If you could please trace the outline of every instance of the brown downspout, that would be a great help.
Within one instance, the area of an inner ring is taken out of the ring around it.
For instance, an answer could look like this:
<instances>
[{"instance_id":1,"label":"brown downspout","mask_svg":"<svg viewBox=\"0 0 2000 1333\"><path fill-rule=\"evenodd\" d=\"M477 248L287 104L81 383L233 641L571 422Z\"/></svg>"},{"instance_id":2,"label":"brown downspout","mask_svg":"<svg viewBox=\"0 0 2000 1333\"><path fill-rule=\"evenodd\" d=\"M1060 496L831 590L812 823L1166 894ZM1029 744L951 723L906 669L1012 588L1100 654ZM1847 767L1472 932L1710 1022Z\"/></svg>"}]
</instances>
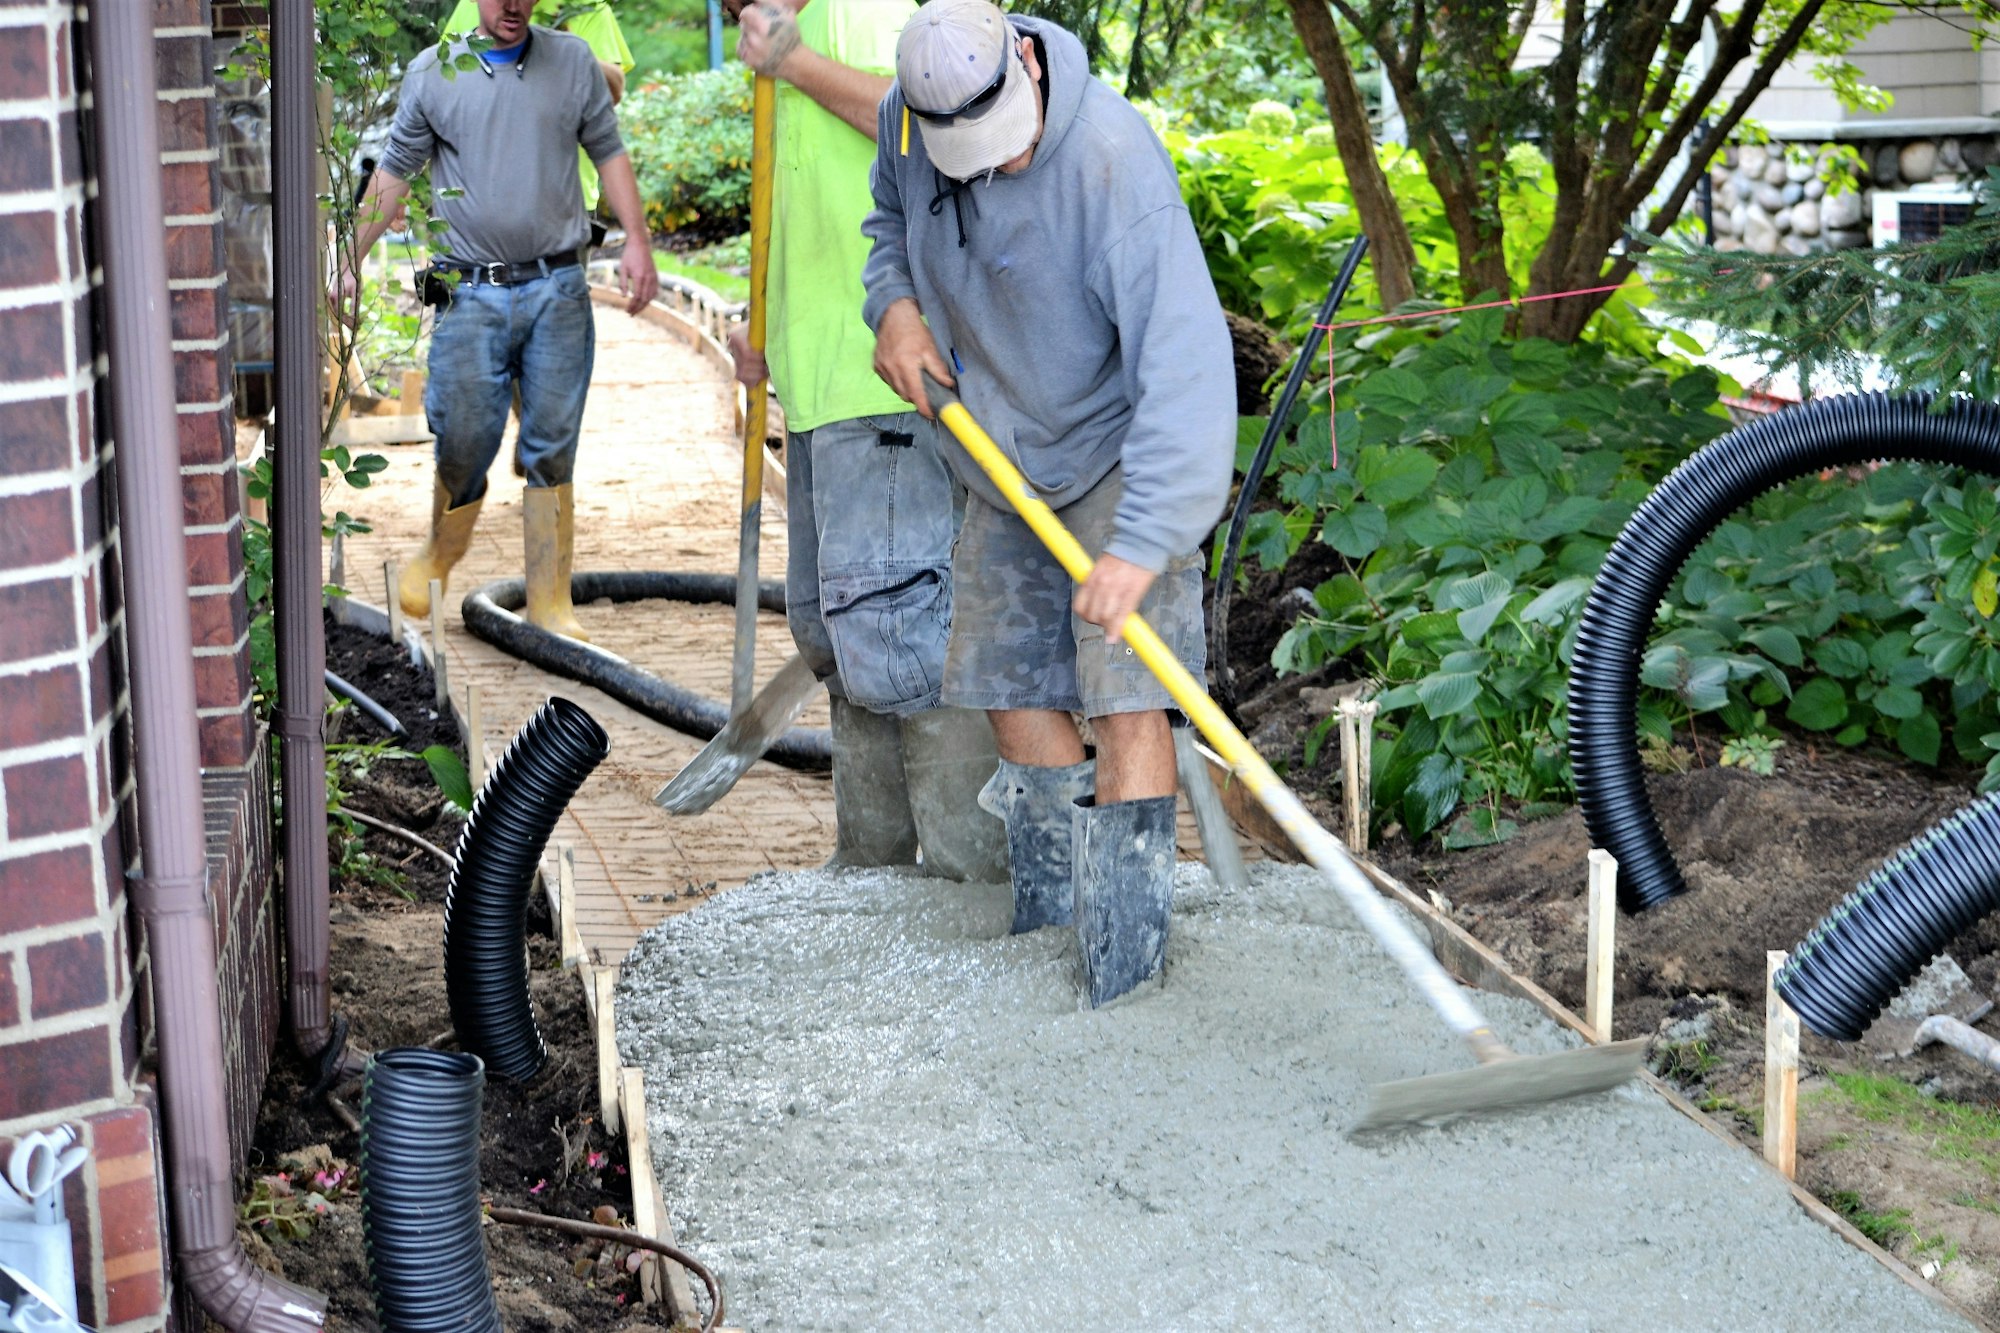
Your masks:
<instances>
[{"instance_id":1,"label":"brown downspout","mask_svg":"<svg viewBox=\"0 0 2000 1333\"><path fill-rule=\"evenodd\" d=\"M229 1143L214 926L209 893L175 405L157 125L153 6L127 2L93 5L89 26L97 177L97 259L102 265L110 414L114 440L141 867L131 889L149 941L173 1236L180 1272L209 1314L229 1330L298 1333L322 1327L325 1298L277 1280L253 1266L236 1239L234 1181Z\"/></svg>"},{"instance_id":2,"label":"brown downspout","mask_svg":"<svg viewBox=\"0 0 2000 1333\"><path fill-rule=\"evenodd\" d=\"M273 222L276 442L272 504L273 597L277 644L278 701L274 724L281 741L282 853L290 1011L294 1042L303 1056L338 1062L330 1000L330 938L323 690L325 652L322 606L320 475L320 252L323 247L315 185L318 150L313 0L277 0L271 5Z\"/></svg>"}]
</instances>

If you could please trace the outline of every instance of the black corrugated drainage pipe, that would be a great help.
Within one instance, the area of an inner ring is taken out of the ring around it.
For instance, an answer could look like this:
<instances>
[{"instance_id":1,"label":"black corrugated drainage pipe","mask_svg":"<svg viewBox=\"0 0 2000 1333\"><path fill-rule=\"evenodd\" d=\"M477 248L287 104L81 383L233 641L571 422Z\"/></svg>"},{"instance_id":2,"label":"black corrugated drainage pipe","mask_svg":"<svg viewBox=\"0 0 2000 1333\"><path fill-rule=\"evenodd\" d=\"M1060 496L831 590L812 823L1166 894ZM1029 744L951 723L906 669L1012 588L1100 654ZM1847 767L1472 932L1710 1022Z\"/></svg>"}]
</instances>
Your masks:
<instances>
[{"instance_id":1,"label":"black corrugated drainage pipe","mask_svg":"<svg viewBox=\"0 0 2000 1333\"><path fill-rule=\"evenodd\" d=\"M1569 752L1591 843L1618 858L1620 906L1640 912L1685 892L1687 887L1646 796L1636 734L1636 707L1641 655L1666 590L1692 552L1733 512L1769 488L1821 470L1883 460L1926 461L2000 474L2000 406L1958 399L1935 413L1929 395L1896 398L1874 394L1827 398L1752 422L1706 445L1674 468L1628 521L1607 556L1588 597L1577 635L1568 695Z\"/></svg>"},{"instance_id":2,"label":"black corrugated drainage pipe","mask_svg":"<svg viewBox=\"0 0 2000 1333\"><path fill-rule=\"evenodd\" d=\"M320 480L321 252L324 245L315 180L319 149L313 0L276 0L271 7L273 228L276 442L271 510L274 614L277 637L278 704L272 723L281 740L279 756L283 804L282 859L289 1011L295 1045L303 1055L321 1060L321 1081L332 1079L344 1045L345 1023L334 1023L330 994L330 902L322 696L325 661L322 596Z\"/></svg>"},{"instance_id":3,"label":"black corrugated drainage pipe","mask_svg":"<svg viewBox=\"0 0 2000 1333\"><path fill-rule=\"evenodd\" d=\"M113 433L140 867L131 890L149 942L172 1237L180 1275L215 1321L239 1333L301 1333L323 1327L326 1299L258 1270L237 1240L213 906L209 890L173 371L158 140L153 7L124 3L94 6L88 26L97 198L92 259L102 265L110 422Z\"/></svg>"},{"instance_id":4,"label":"black corrugated drainage pipe","mask_svg":"<svg viewBox=\"0 0 2000 1333\"><path fill-rule=\"evenodd\" d=\"M703 740L712 739L729 721L728 705L669 682L604 649L545 631L526 622L516 613L525 603L525 583L520 578L491 582L469 593L462 601L463 622L471 634L549 672L588 684L666 726ZM576 573L572 580L572 598L578 605L604 599L615 603L648 600L732 604L735 596L734 576L664 571ZM823 771L831 767L830 736L826 729L793 727L764 752L763 758L795 768ZM784 611L783 585L768 581L759 586L759 607L765 611Z\"/></svg>"},{"instance_id":5,"label":"black corrugated drainage pipe","mask_svg":"<svg viewBox=\"0 0 2000 1333\"><path fill-rule=\"evenodd\" d=\"M1824 917L1795 948L1775 981L1778 990L1808 1028L1826 1038L1857 1041L1893 998L1957 936L2000 907L2000 793L1994 793L1947 817L1892 856Z\"/></svg>"},{"instance_id":6,"label":"black corrugated drainage pipe","mask_svg":"<svg viewBox=\"0 0 2000 1333\"><path fill-rule=\"evenodd\" d=\"M461 1046L483 1058L496 1074L515 1081L531 1080L540 1069L546 1054L530 1005L525 947L525 912L535 873L547 840L571 798L609 750L608 734L582 707L553 697L517 733L480 791L460 839L446 898L445 977L450 1013Z\"/></svg>"},{"instance_id":7,"label":"black corrugated drainage pipe","mask_svg":"<svg viewBox=\"0 0 2000 1333\"><path fill-rule=\"evenodd\" d=\"M478 1056L419 1048L396 1048L379 1052L369 1061L364 1083L360 1145L362 1229L371 1289L380 1325L389 1333L501 1333L483 1241L479 1149L484 1071Z\"/></svg>"}]
</instances>

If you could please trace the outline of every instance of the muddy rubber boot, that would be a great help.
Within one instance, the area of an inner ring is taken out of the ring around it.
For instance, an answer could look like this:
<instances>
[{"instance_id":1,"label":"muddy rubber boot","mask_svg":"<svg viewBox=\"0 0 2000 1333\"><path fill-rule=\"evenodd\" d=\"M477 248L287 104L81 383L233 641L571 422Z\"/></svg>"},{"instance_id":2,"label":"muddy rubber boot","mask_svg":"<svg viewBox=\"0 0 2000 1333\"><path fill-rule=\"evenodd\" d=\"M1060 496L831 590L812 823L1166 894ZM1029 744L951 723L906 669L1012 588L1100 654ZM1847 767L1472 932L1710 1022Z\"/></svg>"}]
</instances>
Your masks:
<instances>
[{"instance_id":1,"label":"muddy rubber boot","mask_svg":"<svg viewBox=\"0 0 2000 1333\"><path fill-rule=\"evenodd\" d=\"M1089 761L1067 767L1042 767L1018 764L1002 759L994 775L978 796L980 806L1004 821L1014 907L1011 933L1020 934L1046 926L1071 924L1075 900L1073 881L1074 810L1076 801L1094 790L1095 764Z\"/></svg>"},{"instance_id":2,"label":"muddy rubber boot","mask_svg":"<svg viewBox=\"0 0 2000 1333\"><path fill-rule=\"evenodd\" d=\"M1075 916L1089 1002L1093 1009L1121 996L1162 969L1171 908L1175 858L1175 797L1167 796L1097 806L1088 798L1073 805L1075 825Z\"/></svg>"},{"instance_id":3,"label":"muddy rubber boot","mask_svg":"<svg viewBox=\"0 0 2000 1333\"><path fill-rule=\"evenodd\" d=\"M434 579L440 583L441 591L447 590L450 572L466 553L484 498L453 508L449 505L450 496L441 483L434 482L433 507L430 537L422 551L403 565L398 578L398 598L405 615L425 619L430 613L429 582Z\"/></svg>"},{"instance_id":4,"label":"muddy rubber boot","mask_svg":"<svg viewBox=\"0 0 2000 1333\"><path fill-rule=\"evenodd\" d=\"M908 797L927 872L961 882L1006 883L1008 866L1005 824L978 804L981 790L996 771L999 761L991 727L982 710L937 707L905 718L900 723Z\"/></svg>"},{"instance_id":5,"label":"muddy rubber boot","mask_svg":"<svg viewBox=\"0 0 2000 1333\"><path fill-rule=\"evenodd\" d=\"M573 610L570 593L573 535L573 493L570 484L554 487L530 487L524 491L524 542L527 599L524 614L529 623L580 642L590 642Z\"/></svg>"},{"instance_id":6,"label":"muddy rubber boot","mask_svg":"<svg viewBox=\"0 0 2000 1333\"><path fill-rule=\"evenodd\" d=\"M830 697L836 848L826 868L908 866L917 863L918 837L907 788L901 724L895 717L874 713L837 695Z\"/></svg>"}]
</instances>

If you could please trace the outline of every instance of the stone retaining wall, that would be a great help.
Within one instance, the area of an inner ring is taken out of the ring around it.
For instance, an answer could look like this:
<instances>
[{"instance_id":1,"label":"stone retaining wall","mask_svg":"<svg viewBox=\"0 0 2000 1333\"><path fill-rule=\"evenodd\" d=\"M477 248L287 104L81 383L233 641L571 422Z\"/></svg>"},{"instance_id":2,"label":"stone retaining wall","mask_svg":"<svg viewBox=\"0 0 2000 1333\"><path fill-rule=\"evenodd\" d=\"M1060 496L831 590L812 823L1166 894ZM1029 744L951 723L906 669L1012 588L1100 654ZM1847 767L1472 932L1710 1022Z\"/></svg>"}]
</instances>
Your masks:
<instances>
[{"instance_id":1,"label":"stone retaining wall","mask_svg":"<svg viewBox=\"0 0 2000 1333\"><path fill-rule=\"evenodd\" d=\"M1731 145L1711 165L1715 243L1719 250L1801 254L1870 245L1871 197L1875 190L1905 190L1918 185L1972 185L1991 163L2000 163L2000 136L1872 141L1850 145L1822 142ZM1824 178L1842 148L1851 147L1861 158L1854 189L1831 190Z\"/></svg>"}]
</instances>

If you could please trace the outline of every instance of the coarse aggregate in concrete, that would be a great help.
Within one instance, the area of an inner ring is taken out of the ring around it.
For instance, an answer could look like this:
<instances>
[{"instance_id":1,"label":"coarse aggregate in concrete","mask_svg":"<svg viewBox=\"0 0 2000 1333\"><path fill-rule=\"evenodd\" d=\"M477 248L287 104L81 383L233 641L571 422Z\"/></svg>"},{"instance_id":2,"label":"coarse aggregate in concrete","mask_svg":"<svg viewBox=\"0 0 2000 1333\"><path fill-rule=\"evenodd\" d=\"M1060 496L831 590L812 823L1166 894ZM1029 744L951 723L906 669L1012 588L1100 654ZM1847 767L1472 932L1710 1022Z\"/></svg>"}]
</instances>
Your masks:
<instances>
[{"instance_id":1,"label":"coarse aggregate in concrete","mask_svg":"<svg viewBox=\"0 0 2000 1333\"><path fill-rule=\"evenodd\" d=\"M1638 1086L1560 1105L1358 1142L1345 1137L1375 1083L1465 1067L1468 1059L1308 868L1258 864L1246 892L1221 894L1198 866L1181 867L1165 982L1098 1012L1080 1009L1072 932L1055 928L1008 938L1008 891L877 870L768 874L647 932L627 960L617 1004L621 1047L647 1074L651 1142L680 1240L719 1271L729 1290L729 1322L757 1330L1520 1329L1934 1330L1970 1327L1805 1215L1778 1179ZM1553 1052L1574 1039L1522 1001L1480 996L1497 1030L1521 1052Z\"/></svg>"}]
</instances>

